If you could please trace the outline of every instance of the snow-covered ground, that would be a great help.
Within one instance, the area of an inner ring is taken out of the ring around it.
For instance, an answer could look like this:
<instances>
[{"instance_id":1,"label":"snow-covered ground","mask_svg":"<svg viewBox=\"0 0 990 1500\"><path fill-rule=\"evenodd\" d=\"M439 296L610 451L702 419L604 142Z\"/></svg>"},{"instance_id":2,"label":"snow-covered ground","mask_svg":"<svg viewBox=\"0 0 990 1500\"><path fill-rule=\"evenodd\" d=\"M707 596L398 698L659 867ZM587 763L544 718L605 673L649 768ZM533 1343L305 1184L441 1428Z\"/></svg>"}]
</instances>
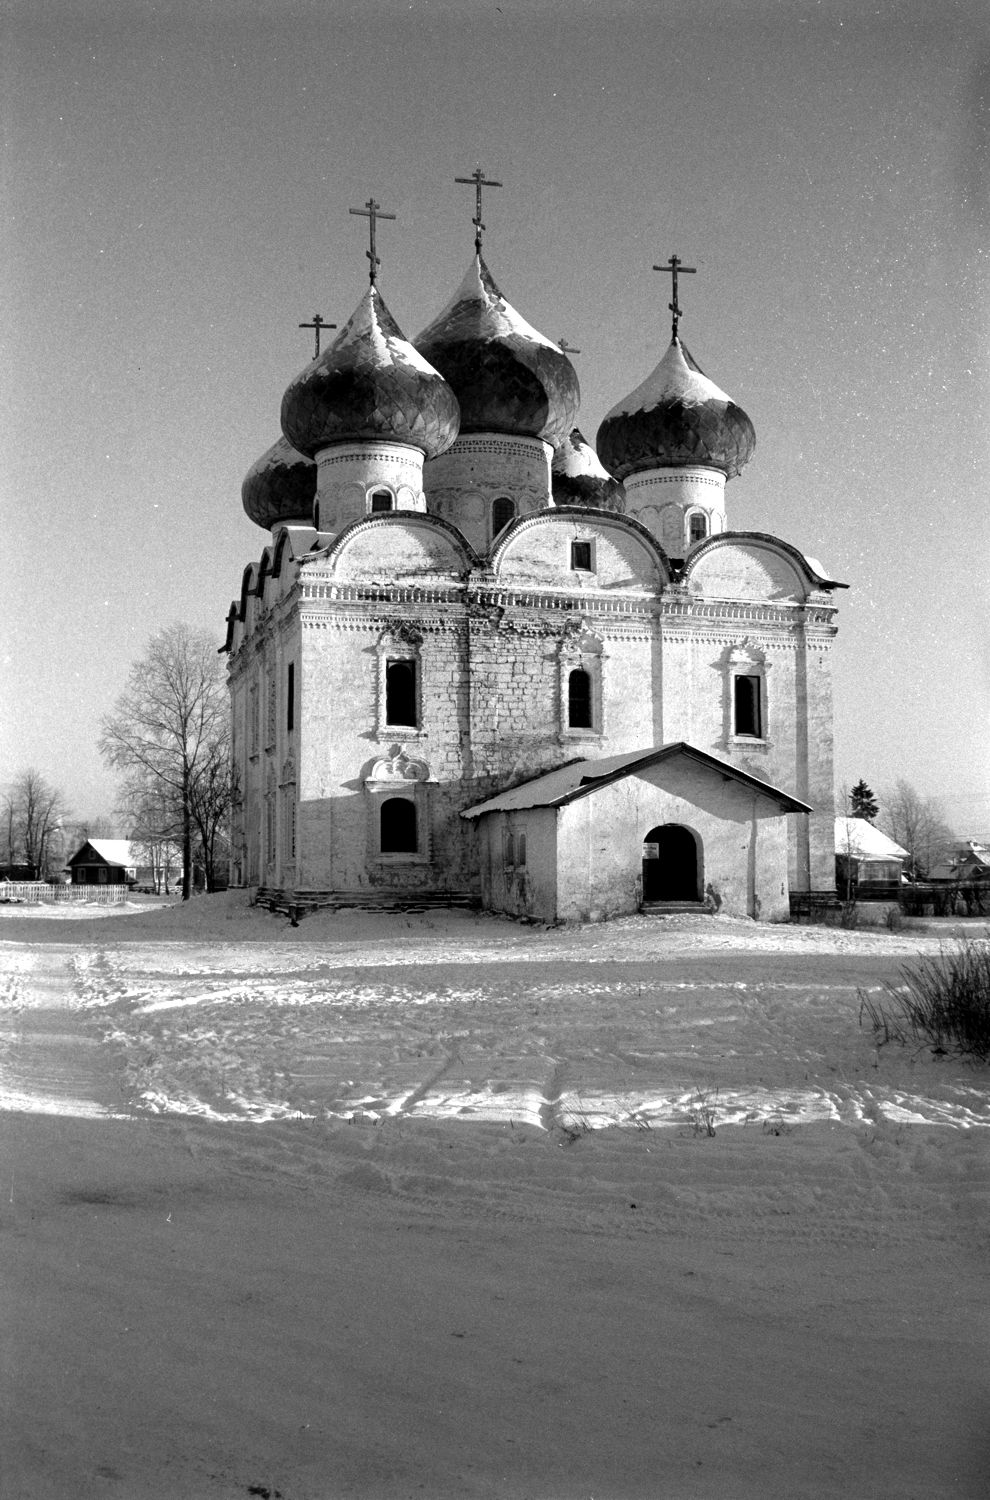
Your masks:
<instances>
[{"instance_id":1,"label":"snow-covered ground","mask_svg":"<svg viewBox=\"0 0 990 1500\"><path fill-rule=\"evenodd\" d=\"M12 1291L4 1307L5 1432L0 1432L0 1493L18 1497L280 1494L284 1497L517 1496L539 1500L786 1496L913 1497L990 1496L987 1274L990 1222L990 1069L918 1049L878 1048L859 1022L860 999L948 940L931 926L894 932L763 926L720 918L637 918L576 930L530 928L470 913L314 915L295 929L232 893L179 906L0 908L0 1247Z\"/></svg>"}]
</instances>

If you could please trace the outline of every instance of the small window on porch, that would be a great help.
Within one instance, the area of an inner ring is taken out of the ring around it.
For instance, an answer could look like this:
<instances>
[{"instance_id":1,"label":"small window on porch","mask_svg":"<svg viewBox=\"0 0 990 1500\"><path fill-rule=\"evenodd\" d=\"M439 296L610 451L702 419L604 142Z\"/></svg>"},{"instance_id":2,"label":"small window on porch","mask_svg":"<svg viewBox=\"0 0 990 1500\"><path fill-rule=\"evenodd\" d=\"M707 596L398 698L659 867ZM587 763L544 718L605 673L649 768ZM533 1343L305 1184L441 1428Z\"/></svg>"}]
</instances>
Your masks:
<instances>
[{"instance_id":1,"label":"small window on porch","mask_svg":"<svg viewBox=\"0 0 990 1500\"><path fill-rule=\"evenodd\" d=\"M568 682L568 727L574 729L592 729L592 685L590 673L581 668L570 671Z\"/></svg>"},{"instance_id":2,"label":"small window on porch","mask_svg":"<svg viewBox=\"0 0 990 1500\"><path fill-rule=\"evenodd\" d=\"M761 679L758 674L737 675L734 679L734 733L738 736L762 738L763 734L762 722Z\"/></svg>"},{"instance_id":3,"label":"small window on porch","mask_svg":"<svg viewBox=\"0 0 990 1500\"><path fill-rule=\"evenodd\" d=\"M382 803L380 811L380 850L382 854L412 853L418 853L417 809L414 801L404 798L389 798Z\"/></svg>"},{"instance_id":4,"label":"small window on porch","mask_svg":"<svg viewBox=\"0 0 990 1500\"><path fill-rule=\"evenodd\" d=\"M571 541L571 571L593 571L593 550L591 541Z\"/></svg>"}]
</instances>

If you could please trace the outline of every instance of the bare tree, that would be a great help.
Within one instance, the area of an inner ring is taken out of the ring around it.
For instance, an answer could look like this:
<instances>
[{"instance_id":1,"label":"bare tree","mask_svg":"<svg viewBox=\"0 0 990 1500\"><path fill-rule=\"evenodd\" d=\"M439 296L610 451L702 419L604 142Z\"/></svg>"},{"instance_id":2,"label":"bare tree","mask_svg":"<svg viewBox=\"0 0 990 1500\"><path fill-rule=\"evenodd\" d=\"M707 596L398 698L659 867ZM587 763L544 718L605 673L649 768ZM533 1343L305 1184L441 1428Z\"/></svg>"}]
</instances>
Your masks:
<instances>
[{"instance_id":1,"label":"bare tree","mask_svg":"<svg viewBox=\"0 0 990 1500\"><path fill-rule=\"evenodd\" d=\"M117 812L128 831L128 839L141 857L141 863L150 866L155 893L169 893L171 880L176 869L181 863L178 848L181 837L182 813L171 790L158 781L149 779L142 775L126 782Z\"/></svg>"},{"instance_id":2,"label":"bare tree","mask_svg":"<svg viewBox=\"0 0 990 1500\"><path fill-rule=\"evenodd\" d=\"M18 773L4 797L2 813L8 863L20 862L30 867L34 878L44 877L48 872L50 858L61 853L62 820L69 814L62 792L54 786L35 768L28 768Z\"/></svg>"},{"instance_id":3,"label":"bare tree","mask_svg":"<svg viewBox=\"0 0 990 1500\"><path fill-rule=\"evenodd\" d=\"M229 731L228 703L224 676L215 642L207 631L195 631L182 623L171 624L152 638L144 656L132 664L126 692L118 700L113 714L104 719L99 747L104 759L130 777L159 787L176 810L183 858L182 899L188 901L192 887L192 860L197 786L215 759L218 744L225 744Z\"/></svg>"},{"instance_id":4,"label":"bare tree","mask_svg":"<svg viewBox=\"0 0 990 1500\"><path fill-rule=\"evenodd\" d=\"M943 810L937 799L920 794L910 783L901 778L889 789L880 793L880 812L877 825L907 851L910 857L909 867L912 875L924 877L945 852L954 837L945 820Z\"/></svg>"},{"instance_id":5,"label":"bare tree","mask_svg":"<svg viewBox=\"0 0 990 1500\"><path fill-rule=\"evenodd\" d=\"M229 734L225 732L211 747L198 775L193 789L192 812L198 834L207 893L216 890L221 863L229 862L230 850L229 826L231 814L236 802L236 788L231 765Z\"/></svg>"}]
</instances>

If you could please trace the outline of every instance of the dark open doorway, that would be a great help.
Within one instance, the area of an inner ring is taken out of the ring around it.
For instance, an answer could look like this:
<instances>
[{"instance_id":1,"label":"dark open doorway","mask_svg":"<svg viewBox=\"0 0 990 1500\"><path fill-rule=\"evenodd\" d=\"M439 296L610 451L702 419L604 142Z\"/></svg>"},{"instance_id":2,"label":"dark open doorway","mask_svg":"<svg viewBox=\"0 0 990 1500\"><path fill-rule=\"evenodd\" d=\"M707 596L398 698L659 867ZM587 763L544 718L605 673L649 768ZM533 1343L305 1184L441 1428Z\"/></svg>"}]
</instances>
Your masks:
<instances>
[{"instance_id":1,"label":"dark open doorway","mask_svg":"<svg viewBox=\"0 0 990 1500\"><path fill-rule=\"evenodd\" d=\"M643 902L683 902L700 901L701 895L698 844L693 833L687 827L670 824L652 828L644 840L643 863Z\"/></svg>"}]
</instances>

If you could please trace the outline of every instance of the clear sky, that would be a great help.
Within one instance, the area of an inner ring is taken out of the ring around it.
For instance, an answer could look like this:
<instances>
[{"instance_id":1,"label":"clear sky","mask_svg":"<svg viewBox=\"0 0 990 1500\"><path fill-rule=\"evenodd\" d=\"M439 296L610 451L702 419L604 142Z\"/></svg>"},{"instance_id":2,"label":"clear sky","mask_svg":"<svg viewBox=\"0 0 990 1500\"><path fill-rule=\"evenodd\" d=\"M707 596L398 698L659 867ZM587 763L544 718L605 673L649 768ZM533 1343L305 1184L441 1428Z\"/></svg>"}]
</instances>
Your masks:
<instances>
[{"instance_id":1,"label":"clear sky","mask_svg":"<svg viewBox=\"0 0 990 1500\"><path fill-rule=\"evenodd\" d=\"M700 364L754 419L758 452L726 494L730 527L778 533L846 582L835 662L837 782L885 786L901 775L944 801L959 834L990 835L988 527L990 372L990 6L976 0L355 0L7 0L3 42L3 356L0 368L0 496L7 567L0 654L0 781L33 764L62 786L80 817L110 811L116 785L97 755L99 725L152 632L177 617L223 634L226 609L268 537L242 514L240 481L277 435L281 392L312 355L311 335L296 326L316 313L343 325L366 287L366 222L347 214L373 196L398 219L379 228L382 294L406 335L414 338L453 293L472 255L473 190L453 183L479 164L505 185L485 198L486 258L505 296L539 330L580 348L581 428L592 441L605 412L650 372L669 341L669 280L650 269L674 252L699 272L681 282L682 336Z\"/></svg>"}]
</instances>

